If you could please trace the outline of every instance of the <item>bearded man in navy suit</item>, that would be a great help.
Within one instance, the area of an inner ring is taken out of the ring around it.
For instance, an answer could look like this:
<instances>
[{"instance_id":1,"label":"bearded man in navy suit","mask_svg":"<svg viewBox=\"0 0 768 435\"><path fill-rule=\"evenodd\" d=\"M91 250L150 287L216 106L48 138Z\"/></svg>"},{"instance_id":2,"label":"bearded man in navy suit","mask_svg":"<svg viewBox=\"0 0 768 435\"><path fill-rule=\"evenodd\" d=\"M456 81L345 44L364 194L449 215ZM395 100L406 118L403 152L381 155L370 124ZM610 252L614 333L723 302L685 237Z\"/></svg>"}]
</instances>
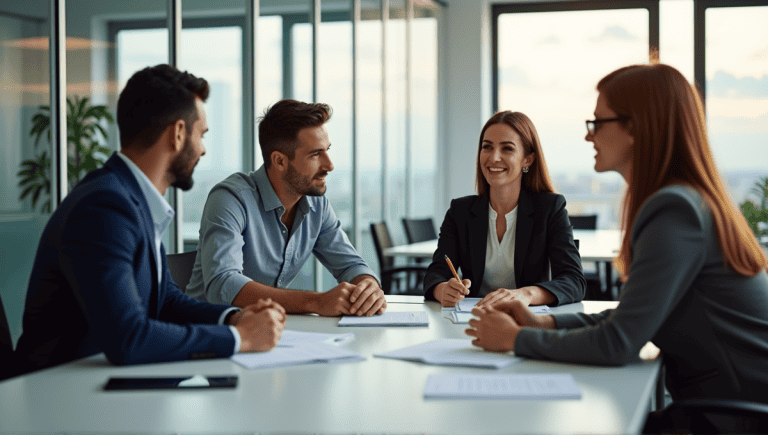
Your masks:
<instances>
[{"instance_id":1,"label":"bearded man in navy suit","mask_svg":"<svg viewBox=\"0 0 768 435\"><path fill-rule=\"evenodd\" d=\"M208 129L204 105L210 89L206 81L168 65L158 65L138 72L128 81L118 100L117 118L122 146L121 151L112 155L103 167L87 175L61 203L51 217L41 237L27 293L22 332L16 351L17 373L25 373L103 352L109 361L119 365L184 360L205 357L228 357L238 351L266 351L276 346L285 324L285 312L281 306L269 300L261 300L241 310L228 306L201 302L184 295L172 280L160 238L175 214L163 196L169 186L191 189L193 169L205 151L202 139Z\"/></svg>"}]
</instances>

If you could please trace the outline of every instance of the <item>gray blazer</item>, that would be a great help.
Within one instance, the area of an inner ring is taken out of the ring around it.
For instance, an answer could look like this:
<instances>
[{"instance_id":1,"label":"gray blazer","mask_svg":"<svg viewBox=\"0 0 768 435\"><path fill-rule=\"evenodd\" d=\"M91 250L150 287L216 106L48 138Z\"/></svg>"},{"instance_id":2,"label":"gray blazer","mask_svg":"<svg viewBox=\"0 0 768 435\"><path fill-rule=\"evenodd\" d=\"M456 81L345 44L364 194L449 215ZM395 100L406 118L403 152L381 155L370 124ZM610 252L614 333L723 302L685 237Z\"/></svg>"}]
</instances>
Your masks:
<instances>
[{"instance_id":1,"label":"gray blazer","mask_svg":"<svg viewBox=\"0 0 768 435\"><path fill-rule=\"evenodd\" d=\"M635 359L641 347L649 340L659 347L666 364L666 385L674 400L700 397L747 400L768 403L768 304L768 276L764 270L752 277L741 276L725 266L710 211L700 194L692 188L676 185L660 189L644 203L636 218L632 234L633 262L617 308L593 315L579 314L554 315L559 330L538 330L524 327L516 339L515 352L521 356L583 363L619 365Z\"/></svg>"}]
</instances>

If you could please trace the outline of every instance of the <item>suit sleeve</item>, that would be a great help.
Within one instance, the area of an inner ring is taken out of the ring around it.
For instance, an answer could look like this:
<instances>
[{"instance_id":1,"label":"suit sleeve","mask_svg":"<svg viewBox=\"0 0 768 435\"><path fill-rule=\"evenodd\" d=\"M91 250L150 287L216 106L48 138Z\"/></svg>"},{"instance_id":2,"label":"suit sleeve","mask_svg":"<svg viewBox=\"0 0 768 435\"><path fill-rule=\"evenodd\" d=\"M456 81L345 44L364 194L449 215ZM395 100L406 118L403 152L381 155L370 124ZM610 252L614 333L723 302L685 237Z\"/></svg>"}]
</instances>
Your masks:
<instances>
[{"instance_id":1,"label":"suit sleeve","mask_svg":"<svg viewBox=\"0 0 768 435\"><path fill-rule=\"evenodd\" d=\"M586 281L583 274L580 256L574 242L572 230L565 207L566 203L563 195L557 195L547 225L547 240L552 280L535 284L547 290L557 297L557 305L561 305L580 301L584 298L586 291Z\"/></svg>"},{"instance_id":2,"label":"suit sleeve","mask_svg":"<svg viewBox=\"0 0 768 435\"><path fill-rule=\"evenodd\" d=\"M622 290L622 298L617 308L595 315L554 315L558 327L567 329L547 330L523 328L517 336L514 352L521 356L572 362L611 365L621 365L636 359L640 350L656 333L696 278L705 262L705 240L700 213L692 204L678 194L666 192L650 198L636 218L632 236L633 258L628 279Z\"/></svg>"},{"instance_id":3,"label":"suit sleeve","mask_svg":"<svg viewBox=\"0 0 768 435\"><path fill-rule=\"evenodd\" d=\"M424 280L425 299L435 301L434 290L437 285L443 282L450 280L453 275L445 261L446 254L450 258L455 268L464 270L464 266L461 262L460 250L458 236L458 229L454 211L456 201L452 200L443 222L440 228L438 239L438 246L433 256L433 261L428 267Z\"/></svg>"},{"instance_id":4,"label":"suit sleeve","mask_svg":"<svg viewBox=\"0 0 768 435\"><path fill-rule=\"evenodd\" d=\"M138 261L152 261L140 253L150 249L138 209L123 196L110 192L98 191L84 197L70 213L63 228L59 259L64 274L82 307L88 325L98 344L110 361L116 364L131 364L183 360L198 357L229 357L234 350L234 336L227 326L199 324L176 324L152 318L148 313L152 310L149 294L156 276L151 273L137 274L136 269L141 267ZM222 308L211 308L199 313L193 312L183 315L177 313L179 301L173 293L174 288L179 293L178 287L171 285L171 293L168 299L168 306L161 310L166 318L190 320L198 318L203 322L210 321L213 314ZM183 302L184 307L194 309L194 305ZM169 273L165 270L164 277L170 281Z\"/></svg>"}]
</instances>

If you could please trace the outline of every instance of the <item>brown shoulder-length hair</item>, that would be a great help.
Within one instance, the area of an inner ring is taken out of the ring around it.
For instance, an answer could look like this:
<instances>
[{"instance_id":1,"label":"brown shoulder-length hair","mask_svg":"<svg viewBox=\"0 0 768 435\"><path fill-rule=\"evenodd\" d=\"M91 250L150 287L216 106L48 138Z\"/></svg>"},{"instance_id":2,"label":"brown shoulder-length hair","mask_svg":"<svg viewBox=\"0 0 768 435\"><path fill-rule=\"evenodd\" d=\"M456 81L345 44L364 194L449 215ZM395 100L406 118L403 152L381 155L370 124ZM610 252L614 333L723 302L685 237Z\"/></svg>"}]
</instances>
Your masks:
<instances>
[{"instance_id":1,"label":"brown shoulder-length hair","mask_svg":"<svg viewBox=\"0 0 768 435\"><path fill-rule=\"evenodd\" d=\"M597 89L606 100L609 107L620 116L629 117L625 126L634 139L632 172L624 198L622 214L623 242L616 262L624 278L628 274L631 263L631 235L633 222L644 202L659 189L674 183L687 184L699 191L710 208L718 236L718 240L726 265L743 276L752 276L768 267L768 261L746 221L731 199L715 166L707 139L704 109L698 93L678 70L663 64L626 66L609 74L598 83Z\"/></svg>"},{"instance_id":2,"label":"brown shoulder-length hair","mask_svg":"<svg viewBox=\"0 0 768 435\"><path fill-rule=\"evenodd\" d=\"M519 112L503 111L495 114L489 119L481 130L476 159L476 189L479 196L488 196L490 187L481 170L480 156L485 132L491 126L497 124L506 124L519 134L522 140L526 158L529 154L535 154L534 160L529 168L529 172L524 174L522 180L522 187L532 192L555 192L549 175L537 132L532 122L525 114Z\"/></svg>"}]
</instances>

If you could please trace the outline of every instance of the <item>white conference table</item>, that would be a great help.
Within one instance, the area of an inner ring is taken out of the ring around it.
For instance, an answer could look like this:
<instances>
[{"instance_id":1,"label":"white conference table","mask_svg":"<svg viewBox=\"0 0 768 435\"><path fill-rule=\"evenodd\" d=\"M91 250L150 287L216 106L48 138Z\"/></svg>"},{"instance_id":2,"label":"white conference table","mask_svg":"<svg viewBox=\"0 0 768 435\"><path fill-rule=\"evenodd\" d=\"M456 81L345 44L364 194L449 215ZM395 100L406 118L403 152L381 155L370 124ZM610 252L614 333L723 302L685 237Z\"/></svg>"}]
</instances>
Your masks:
<instances>
[{"instance_id":1,"label":"white conference table","mask_svg":"<svg viewBox=\"0 0 768 435\"><path fill-rule=\"evenodd\" d=\"M0 383L0 433L324 433L437 433L448 434L547 433L637 433L641 430L655 386L659 364L657 360L641 361L622 367L589 366L530 360L526 360L501 370L444 367L373 357L374 353L392 350L442 337L466 337L463 332L467 325L455 325L443 316L437 303L398 303L394 301L418 302L420 297L390 297L389 311L426 311L430 319L430 327L404 328L338 328L338 318L290 315L287 324L288 329L334 333L353 332L356 338L344 346L367 357L363 362L339 364L313 364L271 369L247 370L227 359L219 359L120 367L110 365L102 354ZM449 373L572 373L582 392L581 400L424 400L423 390L428 374ZM102 388L110 376L182 376L191 374L239 376L239 384L235 389L215 390L104 392ZM596 311L615 306L615 302L584 302L554 309L558 311Z\"/></svg>"}]
</instances>

